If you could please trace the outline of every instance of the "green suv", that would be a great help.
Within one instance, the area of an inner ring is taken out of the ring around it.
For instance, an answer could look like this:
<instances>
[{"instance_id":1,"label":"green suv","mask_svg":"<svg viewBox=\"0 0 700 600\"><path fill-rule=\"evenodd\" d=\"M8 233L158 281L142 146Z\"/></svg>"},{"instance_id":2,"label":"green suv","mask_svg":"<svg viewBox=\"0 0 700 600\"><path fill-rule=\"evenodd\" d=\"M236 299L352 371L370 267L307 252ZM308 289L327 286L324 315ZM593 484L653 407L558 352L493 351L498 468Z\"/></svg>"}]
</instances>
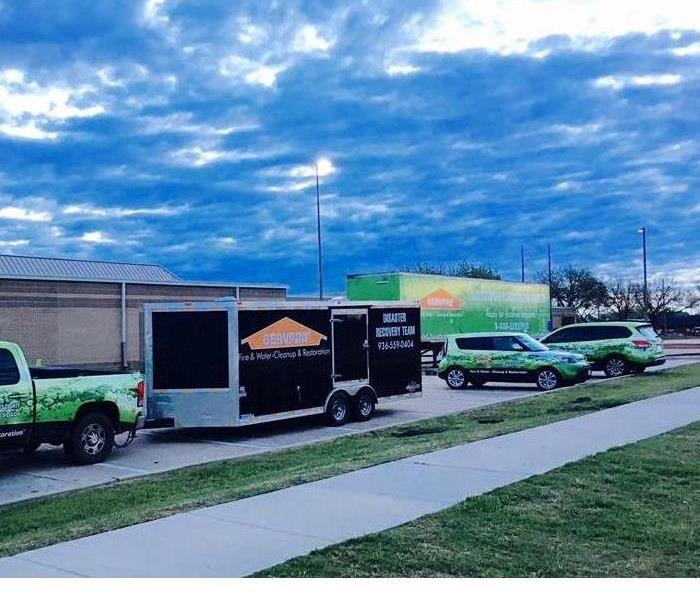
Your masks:
<instances>
[{"instance_id":1,"label":"green suv","mask_svg":"<svg viewBox=\"0 0 700 600\"><path fill-rule=\"evenodd\" d=\"M604 322L568 325L557 330L542 339L542 343L554 349L570 351L583 354L591 363L594 370L602 370L610 377L620 376L630 372L641 373L650 366L663 364L665 361L662 342L650 324L645 322Z\"/></svg>"},{"instance_id":2,"label":"green suv","mask_svg":"<svg viewBox=\"0 0 700 600\"><path fill-rule=\"evenodd\" d=\"M506 333L479 333L454 335L448 336L442 352L443 356L438 364L438 376L446 381L449 388L462 389L471 384L478 387L489 381L516 382L534 382L541 391L554 389L566 383L575 383L585 381L590 374L590 366L583 355L551 350L526 334Z\"/></svg>"}]
</instances>

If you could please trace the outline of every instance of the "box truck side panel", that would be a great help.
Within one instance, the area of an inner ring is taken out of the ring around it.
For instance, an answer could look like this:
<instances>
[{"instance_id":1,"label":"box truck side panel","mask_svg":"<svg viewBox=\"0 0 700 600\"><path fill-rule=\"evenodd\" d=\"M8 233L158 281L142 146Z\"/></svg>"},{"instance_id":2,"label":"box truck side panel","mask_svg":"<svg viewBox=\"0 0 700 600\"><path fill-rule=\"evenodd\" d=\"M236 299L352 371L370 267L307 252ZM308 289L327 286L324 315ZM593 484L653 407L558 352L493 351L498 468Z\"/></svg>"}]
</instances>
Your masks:
<instances>
[{"instance_id":1,"label":"box truck side panel","mask_svg":"<svg viewBox=\"0 0 700 600\"><path fill-rule=\"evenodd\" d=\"M489 280L403 274L401 285L402 300L417 300L421 307L422 336L427 339L455 333L508 331L535 334L546 333L549 316L549 298L547 285Z\"/></svg>"},{"instance_id":2,"label":"box truck side panel","mask_svg":"<svg viewBox=\"0 0 700 600\"><path fill-rule=\"evenodd\" d=\"M240 413L242 422L249 418L323 406L332 388L331 322L330 309L256 310L239 310L239 341Z\"/></svg>"},{"instance_id":3,"label":"box truck side panel","mask_svg":"<svg viewBox=\"0 0 700 600\"><path fill-rule=\"evenodd\" d=\"M397 301L401 299L400 290L400 278L398 274L386 274L384 275L348 275L346 282L347 288L347 299L353 301Z\"/></svg>"},{"instance_id":4,"label":"box truck side panel","mask_svg":"<svg viewBox=\"0 0 700 600\"><path fill-rule=\"evenodd\" d=\"M368 330L370 383L379 397L404 394L421 391L421 369L420 346L421 335L420 322L420 311L418 307L371 307L369 311L369 323Z\"/></svg>"}]
</instances>

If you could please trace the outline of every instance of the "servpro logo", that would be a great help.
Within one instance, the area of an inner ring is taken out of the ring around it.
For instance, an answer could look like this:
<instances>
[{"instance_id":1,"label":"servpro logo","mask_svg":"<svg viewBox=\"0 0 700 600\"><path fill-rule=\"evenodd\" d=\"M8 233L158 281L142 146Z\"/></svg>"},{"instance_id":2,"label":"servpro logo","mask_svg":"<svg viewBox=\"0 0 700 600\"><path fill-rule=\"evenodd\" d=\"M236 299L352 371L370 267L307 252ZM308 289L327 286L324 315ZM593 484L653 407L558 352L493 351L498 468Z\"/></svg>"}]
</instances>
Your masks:
<instances>
[{"instance_id":1,"label":"servpro logo","mask_svg":"<svg viewBox=\"0 0 700 600\"><path fill-rule=\"evenodd\" d=\"M423 297L419 301L421 308L443 310L454 310L459 309L462 305L460 299L444 289L440 288Z\"/></svg>"},{"instance_id":2,"label":"servpro logo","mask_svg":"<svg viewBox=\"0 0 700 600\"><path fill-rule=\"evenodd\" d=\"M314 330L299 323L288 317L285 317L240 341L242 345L248 344L251 350L257 350L311 346L316 346L320 345L321 341L327 339L327 337Z\"/></svg>"}]
</instances>

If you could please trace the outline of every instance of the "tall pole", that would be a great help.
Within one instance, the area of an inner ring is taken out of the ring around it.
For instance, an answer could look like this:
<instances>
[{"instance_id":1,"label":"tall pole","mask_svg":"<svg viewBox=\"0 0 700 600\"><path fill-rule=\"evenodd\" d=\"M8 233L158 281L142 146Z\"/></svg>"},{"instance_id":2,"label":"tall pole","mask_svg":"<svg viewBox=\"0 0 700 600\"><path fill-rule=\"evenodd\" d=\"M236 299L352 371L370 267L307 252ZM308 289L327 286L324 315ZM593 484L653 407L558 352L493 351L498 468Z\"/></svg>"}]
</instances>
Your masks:
<instances>
[{"instance_id":1,"label":"tall pole","mask_svg":"<svg viewBox=\"0 0 700 600\"><path fill-rule=\"evenodd\" d=\"M320 189L319 184L318 163L315 162L316 192L317 216L317 232L318 254L318 272L319 294L319 299L323 300L323 280L322 257L321 223L320 208Z\"/></svg>"},{"instance_id":2,"label":"tall pole","mask_svg":"<svg viewBox=\"0 0 700 600\"><path fill-rule=\"evenodd\" d=\"M524 245L521 245L521 280L524 284L525 280L525 266L524 249Z\"/></svg>"},{"instance_id":3,"label":"tall pole","mask_svg":"<svg viewBox=\"0 0 700 600\"><path fill-rule=\"evenodd\" d=\"M549 244L547 245L548 265L548 278L549 300L549 327L551 331L554 328L553 323L552 293L552 270L551 249L551 245Z\"/></svg>"},{"instance_id":4,"label":"tall pole","mask_svg":"<svg viewBox=\"0 0 700 600\"><path fill-rule=\"evenodd\" d=\"M643 289L644 307L645 313L648 305L648 286L647 263L647 247L646 228L644 225L639 231L642 235L643 264Z\"/></svg>"}]
</instances>

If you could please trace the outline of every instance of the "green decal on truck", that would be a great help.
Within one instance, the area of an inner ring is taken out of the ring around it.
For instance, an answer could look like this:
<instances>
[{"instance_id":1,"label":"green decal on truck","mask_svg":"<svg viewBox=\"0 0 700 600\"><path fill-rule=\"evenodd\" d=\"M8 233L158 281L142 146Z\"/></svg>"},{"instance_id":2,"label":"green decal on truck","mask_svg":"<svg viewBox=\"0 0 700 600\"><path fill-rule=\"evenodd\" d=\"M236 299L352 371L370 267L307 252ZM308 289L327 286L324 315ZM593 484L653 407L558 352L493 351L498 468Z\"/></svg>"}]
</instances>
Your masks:
<instances>
[{"instance_id":1,"label":"green decal on truck","mask_svg":"<svg viewBox=\"0 0 700 600\"><path fill-rule=\"evenodd\" d=\"M478 332L520 332L538 335L546 332L549 318L549 291L547 285L405 273L391 273L372 275L350 275L347 279L347 295L349 300L357 301L374 300L417 300L421 307L421 330L423 338L437 338L448 334Z\"/></svg>"}]
</instances>

